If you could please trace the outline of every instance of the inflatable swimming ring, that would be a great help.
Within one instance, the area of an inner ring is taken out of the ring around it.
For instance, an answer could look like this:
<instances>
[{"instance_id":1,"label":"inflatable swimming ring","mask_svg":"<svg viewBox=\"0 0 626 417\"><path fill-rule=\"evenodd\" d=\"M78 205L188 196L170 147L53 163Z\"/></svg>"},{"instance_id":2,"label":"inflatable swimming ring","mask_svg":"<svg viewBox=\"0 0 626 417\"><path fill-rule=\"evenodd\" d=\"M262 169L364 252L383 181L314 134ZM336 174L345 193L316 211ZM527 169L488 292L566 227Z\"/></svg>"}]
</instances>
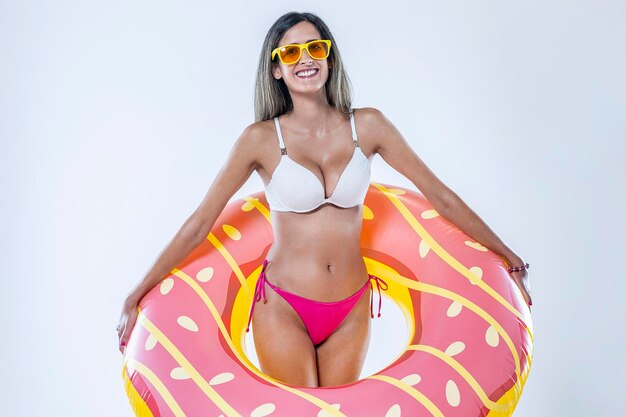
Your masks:
<instances>
[{"instance_id":1,"label":"inflatable swimming ring","mask_svg":"<svg viewBox=\"0 0 626 417\"><path fill-rule=\"evenodd\" d=\"M284 383L262 373L247 357L244 344L247 317L264 258L273 241L270 211L263 192L228 203L204 242L138 303L139 315L125 352L122 378L134 413L140 417L203 416L338 416L377 417L422 416L511 416L520 397L532 362L533 333L530 312L519 289L509 275L501 258L469 237L436 212L420 193L399 187L371 182L363 207L362 251L368 272L385 280L389 287L383 295L400 306L409 330L405 351L384 369L353 383L331 387L299 387Z\"/></svg>"}]
</instances>

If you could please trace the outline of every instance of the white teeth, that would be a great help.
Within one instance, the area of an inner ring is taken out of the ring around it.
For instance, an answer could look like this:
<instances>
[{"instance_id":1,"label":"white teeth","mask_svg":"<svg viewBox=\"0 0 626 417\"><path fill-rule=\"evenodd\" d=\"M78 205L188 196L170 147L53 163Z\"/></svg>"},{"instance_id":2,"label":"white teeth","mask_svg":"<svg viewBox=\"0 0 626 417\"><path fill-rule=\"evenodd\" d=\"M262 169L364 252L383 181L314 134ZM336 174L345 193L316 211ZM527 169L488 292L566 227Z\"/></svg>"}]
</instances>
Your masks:
<instances>
[{"instance_id":1,"label":"white teeth","mask_svg":"<svg viewBox=\"0 0 626 417\"><path fill-rule=\"evenodd\" d=\"M301 76L308 76L313 74L317 72L317 69L310 69L312 70L304 71L303 71L296 73L296 75Z\"/></svg>"}]
</instances>

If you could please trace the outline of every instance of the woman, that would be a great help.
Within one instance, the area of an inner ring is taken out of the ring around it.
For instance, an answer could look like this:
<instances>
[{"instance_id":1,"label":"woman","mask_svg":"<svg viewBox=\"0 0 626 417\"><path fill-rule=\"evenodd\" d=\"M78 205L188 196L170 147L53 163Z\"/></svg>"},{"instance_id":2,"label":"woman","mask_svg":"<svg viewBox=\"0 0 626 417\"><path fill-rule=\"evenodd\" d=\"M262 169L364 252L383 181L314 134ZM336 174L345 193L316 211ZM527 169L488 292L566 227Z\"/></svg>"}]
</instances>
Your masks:
<instances>
[{"instance_id":1,"label":"woman","mask_svg":"<svg viewBox=\"0 0 626 417\"><path fill-rule=\"evenodd\" d=\"M370 161L376 152L391 166L411 180L440 214L499 255L511 266L523 266L522 259L509 249L463 201L434 175L409 146L394 125L379 111L373 108L352 109L349 84L335 40L326 25L315 14L290 12L279 18L269 30L262 49L256 88L255 112L257 121L243 131L200 205L187 220L144 279L128 297L124 305L118 330L122 353L136 320L138 301L209 234L218 216L234 194L256 170L265 184L274 230L274 241L266 256L250 313L255 346L262 371L278 380L299 386L317 387L346 384L359 379L370 339L373 284L386 289L384 281L367 273L360 249L363 199L369 185ZM527 271L523 268L511 274L530 306ZM363 297L369 286L369 297ZM273 291L265 291L266 283Z\"/></svg>"}]
</instances>

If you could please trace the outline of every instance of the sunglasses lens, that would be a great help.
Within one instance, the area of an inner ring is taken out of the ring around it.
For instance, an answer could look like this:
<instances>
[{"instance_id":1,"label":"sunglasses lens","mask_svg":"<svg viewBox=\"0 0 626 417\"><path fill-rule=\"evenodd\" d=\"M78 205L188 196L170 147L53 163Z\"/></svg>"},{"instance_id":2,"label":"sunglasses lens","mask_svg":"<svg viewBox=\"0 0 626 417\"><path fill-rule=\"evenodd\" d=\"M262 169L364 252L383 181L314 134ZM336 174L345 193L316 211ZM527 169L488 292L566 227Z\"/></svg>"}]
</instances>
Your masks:
<instances>
[{"instance_id":1,"label":"sunglasses lens","mask_svg":"<svg viewBox=\"0 0 626 417\"><path fill-rule=\"evenodd\" d=\"M308 48L308 52L311 57L315 59L323 59L327 57L329 52L329 51L328 47L326 43L321 41L319 42L314 42L310 44Z\"/></svg>"},{"instance_id":2,"label":"sunglasses lens","mask_svg":"<svg viewBox=\"0 0 626 417\"><path fill-rule=\"evenodd\" d=\"M280 56L282 60L285 64L291 64L297 61L300 57L300 48L297 46L286 46L279 51Z\"/></svg>"}]
</instances>

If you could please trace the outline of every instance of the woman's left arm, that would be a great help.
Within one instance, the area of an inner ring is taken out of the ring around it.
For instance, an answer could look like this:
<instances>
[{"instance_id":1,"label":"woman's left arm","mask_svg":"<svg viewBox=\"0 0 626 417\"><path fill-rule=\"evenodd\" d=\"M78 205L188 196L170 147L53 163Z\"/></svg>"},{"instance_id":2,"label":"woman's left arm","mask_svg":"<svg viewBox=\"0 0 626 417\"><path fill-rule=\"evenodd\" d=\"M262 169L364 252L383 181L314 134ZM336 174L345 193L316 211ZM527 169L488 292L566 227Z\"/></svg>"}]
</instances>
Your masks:
<instances>
[{"instance_id":1,"label":"woman's left arm","mask_svg":"<svg viewBox=\"0 0 626 417\"><path fill-rule=\"evenodd\" d=\"M500 256L508 266L519 266L524 265L523 260L508 247L470 207L453 191L442 182L426 165L409 145L395 126L378 110L372 107L360 109L358 125L364 125L364 129L375 142L374 152L378 153L390 166L410 180L423 194L439 214L453 223L468 235ZM512 272L511 276L521 290L527 304L532 305L527 270Z\"/></svg>"}]
</instances>

